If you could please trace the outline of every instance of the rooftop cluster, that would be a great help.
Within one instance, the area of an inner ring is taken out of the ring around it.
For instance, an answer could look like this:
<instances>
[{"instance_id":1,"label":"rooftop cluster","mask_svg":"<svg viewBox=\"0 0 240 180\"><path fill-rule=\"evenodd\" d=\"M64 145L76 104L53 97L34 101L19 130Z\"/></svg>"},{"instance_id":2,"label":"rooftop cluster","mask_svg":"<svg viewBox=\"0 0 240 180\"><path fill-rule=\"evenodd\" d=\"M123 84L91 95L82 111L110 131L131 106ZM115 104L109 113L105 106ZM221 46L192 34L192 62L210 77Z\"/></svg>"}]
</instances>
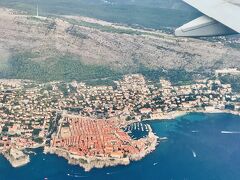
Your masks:
<instances>
[{"instance_id":1,"label":"rooftop cluster","mask_svg":"<svg viewBox=\"0 0 240 180\"><path fill-rule=\"evenodd\" d=\"M72 154L80 156L109 157L117 158L121 158L126 157L130 155L137 155L141 151L145 150L146 144L145 139L134 140L125 132L120 128L116 121L112 120L95 120L90 118L75 116L77 117L69 117L65 117L59 129L59 133L53 138L51 146L64 149Z\"/></svg>"}]
</instances>

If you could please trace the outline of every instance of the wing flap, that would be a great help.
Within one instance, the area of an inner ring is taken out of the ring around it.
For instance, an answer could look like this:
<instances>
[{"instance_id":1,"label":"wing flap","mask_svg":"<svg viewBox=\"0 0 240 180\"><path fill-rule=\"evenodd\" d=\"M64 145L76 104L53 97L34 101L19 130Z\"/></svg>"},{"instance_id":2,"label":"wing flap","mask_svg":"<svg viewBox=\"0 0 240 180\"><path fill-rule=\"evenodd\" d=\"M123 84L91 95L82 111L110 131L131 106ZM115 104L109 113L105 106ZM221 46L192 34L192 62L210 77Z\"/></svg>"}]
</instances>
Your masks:
<instances>
[{"instance_id":1,"label":"wing flap","mask_svg":"<svg viewBox=\"0 0 240 180\"><path fill-rule=\"evenodd\" d=\"M177 29L176 28L175 34L176 36L189 37L195 37L208 36L212 36L227 35L236 33L236 32L220 23L209 17L204 15L188 23Z\"/></svg>"},{"instance_id":2,"label":"wing flap","mask_svg":"<svg viewBox=\"0 0 240 180\"><path fill-rule=\"evenodd\" d=\"M228 1L222 0L184 0L184 2L185 2L203 13L204 14L214 19L228 27L237 32L240 33L240 6L236 4L232 3Z\"/></svg>"}]
</instances>

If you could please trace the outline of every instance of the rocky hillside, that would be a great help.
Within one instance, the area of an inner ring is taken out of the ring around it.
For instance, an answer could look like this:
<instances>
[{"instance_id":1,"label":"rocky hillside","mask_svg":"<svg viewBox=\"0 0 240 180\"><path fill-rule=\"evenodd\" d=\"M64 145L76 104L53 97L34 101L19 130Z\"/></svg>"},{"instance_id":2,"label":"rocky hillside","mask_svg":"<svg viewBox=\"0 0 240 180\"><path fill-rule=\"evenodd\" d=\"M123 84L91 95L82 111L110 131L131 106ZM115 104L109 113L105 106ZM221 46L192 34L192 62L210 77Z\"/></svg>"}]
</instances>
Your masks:
<instances>
[{"instance_id":1,"label":"rocky hillside","mask_svg":"<svg viewBox=\"0 0 240 180\"><path fill-rule=\"evenodd\" d=\"M35 64L40 64L43 69L50 65L54 65L60 59L67 56L68 63L79 61L82 64L89 66L107 67L113 71L129 72L136 71L141 67L152 69L184 69L188 71L210 70L215 68L226 67L240 67L240 49L227 47L221 43L214 43L206 41L194 39L179 38L156 31L134 29L94 19L70 16L46 17L35 17L4 8L0 10L0 38L1 66L0 71L7 71L13 67L15 61L21 56L21 62L26 60Z\"/></svg>"}]
</instances>

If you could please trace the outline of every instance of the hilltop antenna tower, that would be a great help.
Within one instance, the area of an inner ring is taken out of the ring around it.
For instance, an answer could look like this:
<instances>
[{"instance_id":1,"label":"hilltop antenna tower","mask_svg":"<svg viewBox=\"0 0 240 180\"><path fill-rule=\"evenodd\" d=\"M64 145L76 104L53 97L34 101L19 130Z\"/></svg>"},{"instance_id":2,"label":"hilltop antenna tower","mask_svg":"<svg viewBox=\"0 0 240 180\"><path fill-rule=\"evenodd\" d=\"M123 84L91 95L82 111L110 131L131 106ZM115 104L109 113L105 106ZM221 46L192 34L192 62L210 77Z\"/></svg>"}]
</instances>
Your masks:
<instances>
[{"instance_id":1,"label":"hilltop antenna tower","mask_svg":"<svg viewBox=\"0 0 240 180\"><path fill-rule=\"evenodd\" d=\"M38 0L37 1L36 13L36 17L39 17L39 9Z\"/></svg>"}]
</instances>

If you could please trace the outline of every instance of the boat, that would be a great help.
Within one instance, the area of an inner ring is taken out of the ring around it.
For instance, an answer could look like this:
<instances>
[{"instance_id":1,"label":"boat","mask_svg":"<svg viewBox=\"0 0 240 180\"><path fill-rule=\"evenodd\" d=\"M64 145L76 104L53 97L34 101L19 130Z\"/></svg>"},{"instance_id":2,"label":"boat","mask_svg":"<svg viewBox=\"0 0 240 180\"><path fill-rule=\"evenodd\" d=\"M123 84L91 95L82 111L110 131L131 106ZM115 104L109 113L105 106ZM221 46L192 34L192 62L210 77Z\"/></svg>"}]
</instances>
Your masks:
<instances>
[{"instance_id":1,"label":"boat","mask_svg":"<svg viewBox=\"0 0 240 180\"><path fill-rule=\"evenodd\" d=\"M153 165L155 166L159 163L157 162L153 163Z\"/></svg>"},{"instance_id":2,"label":"boat","mask_svg":"<svg viewBox=\"0 0 240 180\"><path fill-rule=\"evenodd\" d=\"M144 123L144 130L146 130L147 132L148 129L146 125Z\"/></svg>"},{"instance_id":3,"label":"boat","mask_svg":"<svg viewBox=\"0 0 240 180\"><path fill-rule=\"evenodd\" d=\"M29 155L33 155L31 154L35 155L38 154L36 152L32 151L24 150L24 153Z\"/></svg>"},{"instance_id":4,"label":"boat","mask_svg":"<svg viewBox=\"0 0 240 180\"><path fill-rule=\"evenodd\" d=\"M196 152L192 150L193 157L196 158L197 156Z\"/></svg>"}]
</instances>

